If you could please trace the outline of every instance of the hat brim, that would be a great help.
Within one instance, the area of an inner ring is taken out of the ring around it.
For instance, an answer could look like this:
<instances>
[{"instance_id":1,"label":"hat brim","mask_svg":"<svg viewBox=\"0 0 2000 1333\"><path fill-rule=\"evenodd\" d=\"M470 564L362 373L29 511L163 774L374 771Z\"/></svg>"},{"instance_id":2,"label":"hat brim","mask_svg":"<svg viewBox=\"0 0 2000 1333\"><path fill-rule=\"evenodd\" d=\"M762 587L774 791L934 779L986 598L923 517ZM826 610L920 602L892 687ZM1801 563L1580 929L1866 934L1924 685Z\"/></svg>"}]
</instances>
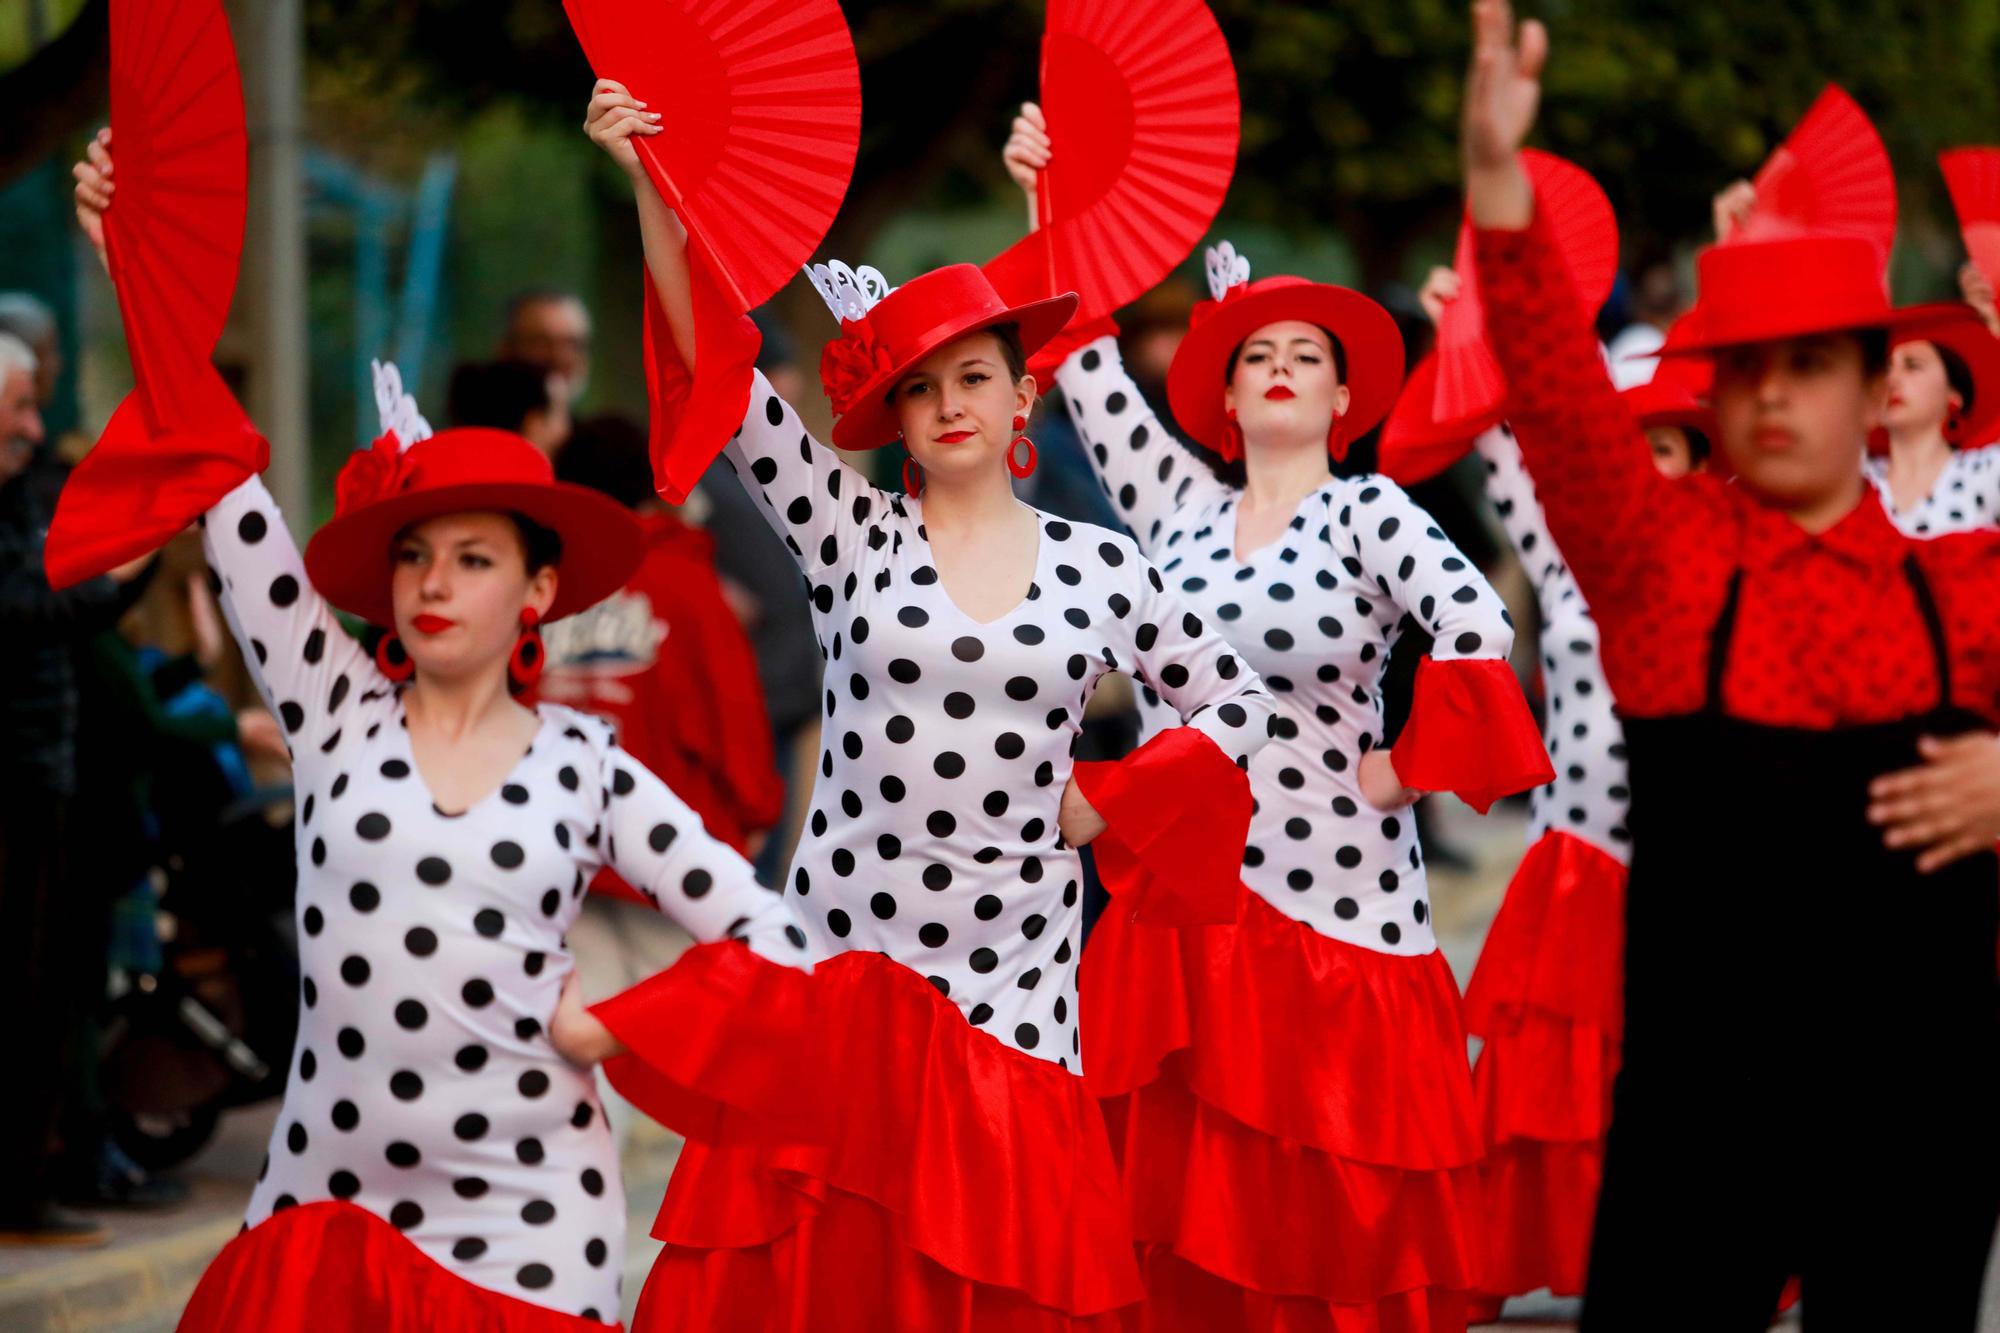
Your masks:
<instances>
[{"instance_id":1,"label":"hat brim","mask_svg":"<svg viewBox=\"0 0 2000 1333\"><path fill-rule=\"evenodd\" d=\"M1676 323L1655 355L1661 358L1694 357L1711 357L1726 349L1821 335L1864 332L1878 330L1892 333L1912 322L1921 322L1922 316L1913 321L1910 317L1911 308L1893 309L1876 318L1853 321L1817 321L1806 315L1794 320L1776 314L1769 324L1752 329L1739 329L1712 336L1700 330L1700 312L1698 308Z\"/></svg>"},{"instance_id":2,"label":"hat brim","mask_svg":"<svg viewBox=\"0 0 2000 1333\"><path fill-rule=\"evenodd\" d=\"M1078 307L1078 296L1067 293L1007 308L1003 311L971 313L943 322L891 368L871 378L854 396L854 405L837 419L832 432L832 443L841 450L864 451L886 446L900 437L900 423L887 394L897 381L937 350L962 337L1010 323L1016 325L1024 357L1031 357L1065 328Z\"/></svg>"},{"instance_id":3,"label":"hat brim","mask_svg":"<svg viewBox=\"0 0 2000 1333\"><path fill-rule=\"evenodd\" d=\"M1964 363L1973 381L1973 409L1962 417L1959 446L1976 447L1991 443L2000 432L2000 339L1991 334L1972 307L1961 301L1933 302L1905 308L1906 322L1897 330L1893 342L1929 341L1950 351Z\"/></svg>"},{"instance_id":4,"label":"hat brim","mask_svg":"<svg viewBox=\"0 0 2000 1333\"><path fill-rule=\"evenodd\" d=\"M553 620L584 610L625 585L644 555L644 531L630 511L601 493L567 483L478 483L417 491L374 502L328 522L310 539L305 552L306 571L315 589L336 607L384 629L395 626L391 593L392 549L397 535L413 524L446 514L480 512L517 513L557 534L562 542L556 597L545 620Z\"/></svg>"},{"instance_id":5,"label":"hat brim","mask_svg":"<svg viewBox=\"0 0 2000 1333\"><path fill-rule=\"evenodd\" d=\"M1377 450L1377 470L1403 485L1414 485L1444 472L1471 451L1479 436L1503 420L1501 409L1452 420L1437 420L1432 415L1438 366L1435 352L1417 361L1383 427Z\"/></svg>"},{"instance_id":6,"label":"hat brim","mask_svg":"<svg viewBox=\"0 0 2000 1333\"><path fill-rule=\"evenodd\" d=\"M1220 449L1228 420L1224 396L1230 359L1238 347L1257 329L1279 321L1295 320L1321 326L1339 340L1344 356L1350 404L1343 418L1345 438L1351 442L1381 423L1394 403L1405 370L1402 336L1393 318L1379 304L1359 292L1327 284L1295 283L1226 299L1187 333L1168 372L1169 402L1175 421L1188 436L1211 449Z\"/></svg>"}]
</instances>

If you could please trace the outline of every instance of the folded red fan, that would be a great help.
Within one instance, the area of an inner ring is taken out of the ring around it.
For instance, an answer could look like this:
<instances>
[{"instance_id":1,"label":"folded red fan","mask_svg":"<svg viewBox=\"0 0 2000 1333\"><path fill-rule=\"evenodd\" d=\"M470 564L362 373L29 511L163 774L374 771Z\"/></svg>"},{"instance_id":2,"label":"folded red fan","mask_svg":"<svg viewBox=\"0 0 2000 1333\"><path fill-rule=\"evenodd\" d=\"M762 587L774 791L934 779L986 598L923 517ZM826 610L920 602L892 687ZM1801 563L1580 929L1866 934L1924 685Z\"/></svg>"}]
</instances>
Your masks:
<instances>
[{"instance_id":1,"label":"folded red fan","mask_svg":"<svg viewBox=\"0 0 2000 1333\"><path fill-rule=\"evenodd\" d=\"M268 461L268 447L251 427L209 360L233 302L242 245L247 192L247 134L237 59L220 0L115 0L110 8L111 120L119 190L116 205L104 212L105 243L137 386L61 494L44 555L51 584L66 587L156 549Z\"/></svg>"},{"instance_id":2,"label":"folded red fan","mask_svg":"<svg viewBox=\"0 0 2000 1333\"><path fill-rule=\"evenodd\" d=\"M1215 217L1233 176L1239 138L1240 105L1234 65L1214 17L1203 0L1167 0L1140 6L1125 0L1049 0L1042 56L1041 96L1051 139L1051 159L1038 184L1039 229L987 264L988 278L1009 301L1027 301L1073 291L1080 295L1079 323L1101 319L1153 287L1186 257Z\"/></svg>"},{"instance_id":3,"label":"folded red fan","mask_svg":"<svg viewBox=\"0 0 2000 1333\"><path fill-rule=\"evenodd\" d=\"M1897 223L1897 199L1892 165L1882 139L1865 113L1838 85L1829 85L1754 178L1758 198L1754 209L1737 234L1742 240L1768 239L1807 230L1862 236L1875 246L1886 271Z\"/></svg>"},{"instance_id":4,"label":"folded red fan","mask_svg":"<svg viewBox=\"0 0 2000 1333\"><path fill-rule=\"evenodd\" d=\"M1521 157L1535 188L1538 209L1547 219L1587 317L1594 315L1609 293L1616 276L1619 243L1615 216L1603 191L1585 170L1553 155L1528 148ZM1454 265L1462 281L1459 298L1447 305L1439 325L1432 419L1442 422L1484 418L1499 410L1507 394L1504 378L1486 343L1486 330L1473 253L1472 229L1468 221L1462 226Z\"/></svg>"},{"instance_id":5,"label":"folded red fan","mask_svg":"<svg viewBox=\"0 0 2000 1333\"><path fill-rule=\"evenodd\" d=\"M1940 153L1939 162L1949 190L1969 254L1990 282L2000 286L2000 147L1963 147Z\"/></svg>"}]
</instances>

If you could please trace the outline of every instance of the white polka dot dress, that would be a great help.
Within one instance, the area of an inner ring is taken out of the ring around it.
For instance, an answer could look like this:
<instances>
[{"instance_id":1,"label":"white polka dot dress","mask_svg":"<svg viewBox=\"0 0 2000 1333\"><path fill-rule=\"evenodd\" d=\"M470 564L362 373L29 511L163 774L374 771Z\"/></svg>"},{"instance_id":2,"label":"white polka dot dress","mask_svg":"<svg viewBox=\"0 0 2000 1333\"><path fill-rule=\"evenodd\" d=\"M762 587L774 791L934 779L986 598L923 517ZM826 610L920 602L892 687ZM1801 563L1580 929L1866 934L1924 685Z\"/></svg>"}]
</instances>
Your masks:
<instances>
[{"instance_id":1,"label":"white polka dot dress","mask_svg":"<svg viewBox=\"0 0 2000 1333\"><path fill-rule=\"evenodd\" d=\"M1872 454L1864 460L1864 473L1878 493L1892 521L1902 532L1915 537L1933 537L1988 528L2000 523L2000 445L1954 450L1930 492L1912 507L1898 511L1888 480L1888 458Z\"/></svg>"},{"instance_id":2,"label":"white polka dot dress","mask_svg":"<svg viewBox=\"0 0 2000 1333\"><path fill-rule=\"evenodd\" d=\"M761 955L797 966L808 960L806 937L780 897L759 887L741 858L706 835L690 809L613 743L603 722L545 703L533 744L497 789L462 812L437 808L416 769L399 695L314 591L268 491L252 478L209 511L204 534L227 616L294 751L299 869L297 908L302 971L299 1037L284 1101L246 1219L252 1227L296 1204L344 1199L391 1223L445 1270L476 1286L567 1314L612 1322L619 1319L625 1212L616 1151L590 1074L557 1055L543 1030L573 963L563 939L593 873L608 864L701 941L738 937Z\"/></svg>"},{"instance_id":3,"label":"white polka dot dress","mask_svg":"<svg viewBox=\"0 0 2000 1333\"><path fill-rule=\"evenodd\" d=\"M1435 950L1426 881L1413 818L1370 808L1356 783L1357 760L1383 738L1381 679L1390 648L1407 623L1419 624L1436 637L1435 660L1505 660L1514 636L1503 605L1474 567L1396 484L1381 476L1330 479L1304 499L1277 541L1239 561L1235 551L1237 492L1166 432L1123 368L1115 339L1106 336L1070 355L1056 375L1105 490L1175 592L1211 621L1261 675L1277 702L1276 740L1254 757L1249 771L1256 804L1243 865L1243 881L1272 907L1327 937L1394 955L1422 955ZM1142 691L1142 722L1149 736L1161 723L1153 692Z\"/></svg>"},{"instance_id":4,"label":"white polka dot dress","mask_svg":"<svg viewBox=\"0 0 2000 1333\"><path fill-rule=\"evenodd\" d=\"M1623 732L1599 656L1599 631L1568 567L1549 534L1518 445L1505 425L1483 432L1475 446L1486 466L1488 495L1536 590L1543 622L1540 643L1547 701L1543 735L1556 771L1555 779L1530 793L1530 845L1554 829L1583 839L1622 863L1629 862L1630 842L1627 820L1630 799Z\"/></svg>"},{"instance_id":5,"label":"white polka dot dress","mask_svg":"<svg viewBox=\"0 0 2000 1333\"><path fill-rule=\"evenodd\" d=\"M1087 700L1105 673L1129 670L1158 690L1169 707L1241 763L1269 740L1273 703L1252 668L1171 591L1127 536L1044 515L1032 581L1022 602L994 621L977 623L951 602L929 553L921 500L876 488L805 433L796 415L758 375L745 424L725 453L805 573L826 670L821 754L807 830L787 889L818 951L877 950L928 979L974 1026L1010 1048L1081 1072L1075 976L1081 929L1079 857L1058 837L1057 816Z\"/></svg>"}]
</instances>

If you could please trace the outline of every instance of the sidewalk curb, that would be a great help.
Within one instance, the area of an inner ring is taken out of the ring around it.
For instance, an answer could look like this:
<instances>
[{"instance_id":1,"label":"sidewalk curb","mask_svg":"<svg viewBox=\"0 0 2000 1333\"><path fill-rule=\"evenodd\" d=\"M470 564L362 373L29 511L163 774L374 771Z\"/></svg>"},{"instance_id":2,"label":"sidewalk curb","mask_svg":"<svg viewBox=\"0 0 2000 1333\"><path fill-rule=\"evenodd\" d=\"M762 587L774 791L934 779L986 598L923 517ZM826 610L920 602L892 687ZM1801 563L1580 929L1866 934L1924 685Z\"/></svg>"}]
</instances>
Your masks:
<instances>
[{"instance_id":1,"label":"sidewalk curb","mask_svg":"<svg viewBox=\"0 0 2000 1333\"><path fill-rule=\"evenodd\" d=\"M120 1254L79 1251L73 1259L37 1273L0 1280L0 1327L12 1333L146 1333L171 1326L209 1262L240 1230L240 1221L232 1219L207 1224Z\"/></svg>"}]
</instances>

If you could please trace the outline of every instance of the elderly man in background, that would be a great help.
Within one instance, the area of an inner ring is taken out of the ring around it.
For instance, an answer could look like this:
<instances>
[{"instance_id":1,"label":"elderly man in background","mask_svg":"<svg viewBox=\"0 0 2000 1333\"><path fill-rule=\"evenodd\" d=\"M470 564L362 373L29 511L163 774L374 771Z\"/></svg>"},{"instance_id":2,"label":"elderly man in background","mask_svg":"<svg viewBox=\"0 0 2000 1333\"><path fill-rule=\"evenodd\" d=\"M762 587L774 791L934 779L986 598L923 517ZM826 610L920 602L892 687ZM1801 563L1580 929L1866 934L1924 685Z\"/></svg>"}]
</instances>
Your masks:
<instances>
[{"instance_id":1,"label":"elderly man in background","mask_svg":"<svg viewBox=\"0 0 2000 1333\"><path fill-rule=\"evenodd\" d=\"M73 928L79 914L66 910L65 848L76 787L76 688L72 645L114 624L142 589L143 559L59 593L50 587L43 568L43 540L67 469L45 451L37 376L42 364L30 346L12 333L0 333L0 639L7 647L0 655L0 1011L34 1017L17 1025L12 1051L13 1087L0 1102L0 1243L95 1245L107 1239L100 1224L56 1206L48 1149L63 1095L75 1084L65 1062L81 1057L73 1039L84 998L72 981L82 952L105 947Z\"/></svg>"}]
</instances>

